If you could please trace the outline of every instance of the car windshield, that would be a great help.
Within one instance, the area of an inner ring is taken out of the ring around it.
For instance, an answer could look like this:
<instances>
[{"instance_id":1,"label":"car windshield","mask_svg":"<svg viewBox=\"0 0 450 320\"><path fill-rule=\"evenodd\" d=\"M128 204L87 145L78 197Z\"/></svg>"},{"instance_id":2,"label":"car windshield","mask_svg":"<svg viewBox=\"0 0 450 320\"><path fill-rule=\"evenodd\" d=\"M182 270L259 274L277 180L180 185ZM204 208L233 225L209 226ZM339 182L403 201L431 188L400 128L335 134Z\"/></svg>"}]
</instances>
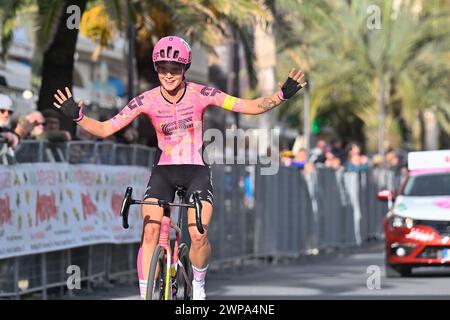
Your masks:
<instances>
[{"instance_id":1,"label":"car windshield","mask_svg":"<svg viewBox=\"0 0 450 320\"><path fill-rule=\"evenodd\" d=\"M407 196L435 196L450 195L450 172L448 173L443 173L422 175L410 176L405 186L403 194Z\"/></svg>"}]
</instances>

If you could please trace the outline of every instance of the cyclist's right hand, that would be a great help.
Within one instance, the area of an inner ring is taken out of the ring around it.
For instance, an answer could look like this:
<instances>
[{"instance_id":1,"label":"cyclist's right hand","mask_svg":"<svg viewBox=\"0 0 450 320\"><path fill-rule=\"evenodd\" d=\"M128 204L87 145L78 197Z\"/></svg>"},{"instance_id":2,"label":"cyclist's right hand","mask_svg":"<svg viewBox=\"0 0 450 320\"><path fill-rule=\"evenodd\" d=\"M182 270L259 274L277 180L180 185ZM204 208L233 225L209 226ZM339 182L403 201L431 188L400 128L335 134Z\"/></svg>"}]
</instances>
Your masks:
<instances>
[{"instance_id":1,"label":"cyclist's right hand","mask_svg":"<svg viewBox=\"0 0 450 320\"><path fill-rule=\"evenodd\" d=\"M54 97L58 103L54 102L54 106L58 108L63 114L77 122L82 120L84 116L83 109L84 105L82 101L77 104L73 98L70 89L67 87L65 87L66 96L61 90L58 90Z\"/></svg>"}]
</instances>

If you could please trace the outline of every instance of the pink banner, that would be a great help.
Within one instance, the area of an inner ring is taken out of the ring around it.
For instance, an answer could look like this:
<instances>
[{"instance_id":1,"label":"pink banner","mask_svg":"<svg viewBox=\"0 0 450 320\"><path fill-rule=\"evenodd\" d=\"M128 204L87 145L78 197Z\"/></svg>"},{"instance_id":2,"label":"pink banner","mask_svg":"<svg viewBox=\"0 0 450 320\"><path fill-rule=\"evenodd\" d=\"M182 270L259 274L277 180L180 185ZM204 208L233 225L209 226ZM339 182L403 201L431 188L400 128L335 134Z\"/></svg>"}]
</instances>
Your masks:
<instances>
[{"instance_id":1,"label":"pink banner","mask_svg":"<svg viewBox=\"0 0 450 320\"><path fill-rule=\"evenodd\" d=\"M133 186L133 198L141 200L150 175L150 170L143 167L95 165L72 165L65 163L35 163L6 166L0 166L0 259L17 256L58 250L100 243L130 243L140 241L142 228L140 206L132 206L130 210L130 228L125 230L121 226L120 207L127 186Z\"/></svg>"}]
</instances>

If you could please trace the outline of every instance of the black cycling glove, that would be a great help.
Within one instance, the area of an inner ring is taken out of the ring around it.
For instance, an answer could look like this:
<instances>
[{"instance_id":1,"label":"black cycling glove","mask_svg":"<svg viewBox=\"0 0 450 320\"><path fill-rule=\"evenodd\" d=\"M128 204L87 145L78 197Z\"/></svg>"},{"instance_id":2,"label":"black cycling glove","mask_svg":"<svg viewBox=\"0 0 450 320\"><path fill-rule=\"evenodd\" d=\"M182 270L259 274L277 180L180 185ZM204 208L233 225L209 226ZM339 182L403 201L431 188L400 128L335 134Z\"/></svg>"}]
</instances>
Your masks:
<instances>
[{"instance_id":1,"label":"black cycling glove","mask_svg":"<svg viewBox=\"0 0 450 320\"><path fill-rule=\"evenodd\" d=\"M303 86L292 78L288 77L284 84L282 86L278 94L278 97L282 100L286 100L294 96ZM306 85L307 84L303 85L306 86Z\"/></svg>"},{"instance_id":2,"label":"black cycling glove","mask_svg":"<svg viewBox=\"0 0 450 320\"><path fill-rule=\"evenodd\" d=\"M60 111L66 116L72 119L77 122L81 120L84 116L83 112L83 108L78 105L73 98L74 97L70 97L70 98L63 102L61 106Z\"/></svg>"}]
</instances>

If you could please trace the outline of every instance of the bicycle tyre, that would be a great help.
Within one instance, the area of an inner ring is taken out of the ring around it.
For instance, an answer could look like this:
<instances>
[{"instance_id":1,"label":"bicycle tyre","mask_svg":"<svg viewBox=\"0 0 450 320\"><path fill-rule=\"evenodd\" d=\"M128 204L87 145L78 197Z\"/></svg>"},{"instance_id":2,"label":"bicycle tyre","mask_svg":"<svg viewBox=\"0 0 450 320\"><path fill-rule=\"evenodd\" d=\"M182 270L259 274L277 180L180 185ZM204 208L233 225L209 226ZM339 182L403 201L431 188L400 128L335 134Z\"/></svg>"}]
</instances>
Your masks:
<instances>
[{"instance_id":1,"label":"bicycle tyre","mask_svg":"<svg viewBox=\"0 0 450 320\"><path fill-rule=\"evenodd\" d=\"M163 300L164 298L165 283L166 271L167 265L165 255L165 250L162 246L158 244L155 248L151 260L148 279L147 288L146 300ZM157 269L158 265L159 267L158 271Z\"/></svg>"},{"instance_id":2,"label":"bicycle tyre","mask_svg":"<svg viewBox=\"0 0 450 320\"><path fill-rule=\"evenodd\" d=\"M192 300L192 283L193 275L192 266L189 257L189 250L188 246L184 243L182 243L179 248L179 252L178 257L186 272L188 278L187 280L180 266L178 267L177 272L176 278L177 284L177 289L176 300Z\"/></svg>"}]
</instances>

